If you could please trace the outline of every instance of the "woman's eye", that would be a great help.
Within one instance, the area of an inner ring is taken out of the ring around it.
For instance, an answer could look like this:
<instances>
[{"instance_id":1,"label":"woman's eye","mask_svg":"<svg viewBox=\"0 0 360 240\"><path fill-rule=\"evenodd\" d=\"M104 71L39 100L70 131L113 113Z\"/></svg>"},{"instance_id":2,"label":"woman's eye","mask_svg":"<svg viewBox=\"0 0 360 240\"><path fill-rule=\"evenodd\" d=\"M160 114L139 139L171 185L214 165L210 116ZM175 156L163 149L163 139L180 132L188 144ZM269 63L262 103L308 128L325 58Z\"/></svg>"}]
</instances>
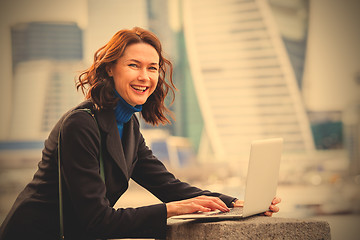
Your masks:
<instances>
[{"instance_id":1,"label":"woman's eye","mask_svg":"<svg viewBox=\"0 0 360 240\"><path fill-rule=\"evenodd\" d=\"M137 64L130 64L127 66L133 67L137 67Z\"/></svg>"},{"instance_id":2,"label":"woman's eye","mask_svg":"<svg viewBox=\"0 0 360 240\"><path fill-rule=\"evenodd\" d=\"M158 67L151 67L148 69L155 71L159 70L156 68Z\"/></svg>"}]
</instances>

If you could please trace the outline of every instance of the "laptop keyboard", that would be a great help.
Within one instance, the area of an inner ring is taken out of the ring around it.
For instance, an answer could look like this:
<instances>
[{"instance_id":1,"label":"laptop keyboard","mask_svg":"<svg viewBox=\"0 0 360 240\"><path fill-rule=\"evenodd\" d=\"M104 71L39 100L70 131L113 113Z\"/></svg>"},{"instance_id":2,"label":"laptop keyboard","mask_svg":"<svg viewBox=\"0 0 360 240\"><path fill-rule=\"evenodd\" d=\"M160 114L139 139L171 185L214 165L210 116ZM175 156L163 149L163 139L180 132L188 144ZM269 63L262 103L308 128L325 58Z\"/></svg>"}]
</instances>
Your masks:
<instances>
[{"instance_id":1,"label":"laptop keyboard","mask_svg":"<svg viewBox=\"0 0 360 240\"><path fill-rule=\"evenodd\" d=\"M229 212L225 212L217 211L209 213L208 215L213 215L211 216L216 215L239 215L241 216L243 212L243 208L241 207L238 207L234 208L230 208L230 211Z\"/></svg>"}]
</instances>

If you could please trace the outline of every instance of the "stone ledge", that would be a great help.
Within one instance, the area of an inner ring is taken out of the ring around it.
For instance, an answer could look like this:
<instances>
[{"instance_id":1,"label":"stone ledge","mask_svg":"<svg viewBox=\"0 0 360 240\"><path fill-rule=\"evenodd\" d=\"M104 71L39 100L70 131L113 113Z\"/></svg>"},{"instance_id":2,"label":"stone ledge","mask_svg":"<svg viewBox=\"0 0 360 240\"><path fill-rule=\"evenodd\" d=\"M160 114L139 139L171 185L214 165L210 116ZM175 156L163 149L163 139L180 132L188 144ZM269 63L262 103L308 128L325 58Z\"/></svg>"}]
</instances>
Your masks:
<instances>
[{"instance_id":1,"label":"stone ledge","mask_svg":"<svg viewBox=\"0 0 360 240\"><path fill-rule=\"evenodd\" d=\"M260 216L256 216L239 220L206 221L200 220L182 220L168 219L167 240L174 240L207 239L211 240L216 239L222 240L227 239L311 239L331 239L330 230L330 226L326 221L282 218Z\"/></svg>"}]
</instances>

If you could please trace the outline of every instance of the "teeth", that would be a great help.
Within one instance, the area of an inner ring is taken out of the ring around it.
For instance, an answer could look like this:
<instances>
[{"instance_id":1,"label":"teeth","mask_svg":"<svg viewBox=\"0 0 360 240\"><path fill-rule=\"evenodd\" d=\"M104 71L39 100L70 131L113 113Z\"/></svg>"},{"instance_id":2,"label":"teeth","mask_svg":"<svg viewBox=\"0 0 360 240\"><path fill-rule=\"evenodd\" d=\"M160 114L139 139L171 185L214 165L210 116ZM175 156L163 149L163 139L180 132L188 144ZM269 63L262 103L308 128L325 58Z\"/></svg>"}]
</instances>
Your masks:
<instances>
[{"instance_id":1,"label":"teeth","mask_svg":"<svg viewBox=\"0 0 360 240\"><path fill-rule=\"evenodd\" d=\"M135 90L144 91L148 88L146 87L136 86L132 86Z\"/></svg>"}]
</instances>

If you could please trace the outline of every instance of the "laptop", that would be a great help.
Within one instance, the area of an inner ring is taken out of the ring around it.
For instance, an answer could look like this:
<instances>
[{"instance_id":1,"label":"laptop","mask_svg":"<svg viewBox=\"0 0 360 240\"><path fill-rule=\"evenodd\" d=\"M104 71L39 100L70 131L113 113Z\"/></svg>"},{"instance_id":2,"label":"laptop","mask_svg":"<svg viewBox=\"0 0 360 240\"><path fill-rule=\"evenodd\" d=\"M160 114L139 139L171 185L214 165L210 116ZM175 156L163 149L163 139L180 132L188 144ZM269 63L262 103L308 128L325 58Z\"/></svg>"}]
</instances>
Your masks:
<instances>
[{"instance_id":1,"label":"laptop","mask_svg":"<svg viewBox=\"0 0 360 240\"><path fill-rule=\"evenodd\" d=\"M282 150L283 140L282 138L272 138L270 139L256 140L251 143L250 156L245 191L243 207L231 208L230 212L222 212L218 210L210 212L200 212L189 214L185 214L172 217L171 219L198 219L217 218L221 219L244 218L264 212L268 210L271 203L276 194Z\"/></svg>"}]
</instances>

